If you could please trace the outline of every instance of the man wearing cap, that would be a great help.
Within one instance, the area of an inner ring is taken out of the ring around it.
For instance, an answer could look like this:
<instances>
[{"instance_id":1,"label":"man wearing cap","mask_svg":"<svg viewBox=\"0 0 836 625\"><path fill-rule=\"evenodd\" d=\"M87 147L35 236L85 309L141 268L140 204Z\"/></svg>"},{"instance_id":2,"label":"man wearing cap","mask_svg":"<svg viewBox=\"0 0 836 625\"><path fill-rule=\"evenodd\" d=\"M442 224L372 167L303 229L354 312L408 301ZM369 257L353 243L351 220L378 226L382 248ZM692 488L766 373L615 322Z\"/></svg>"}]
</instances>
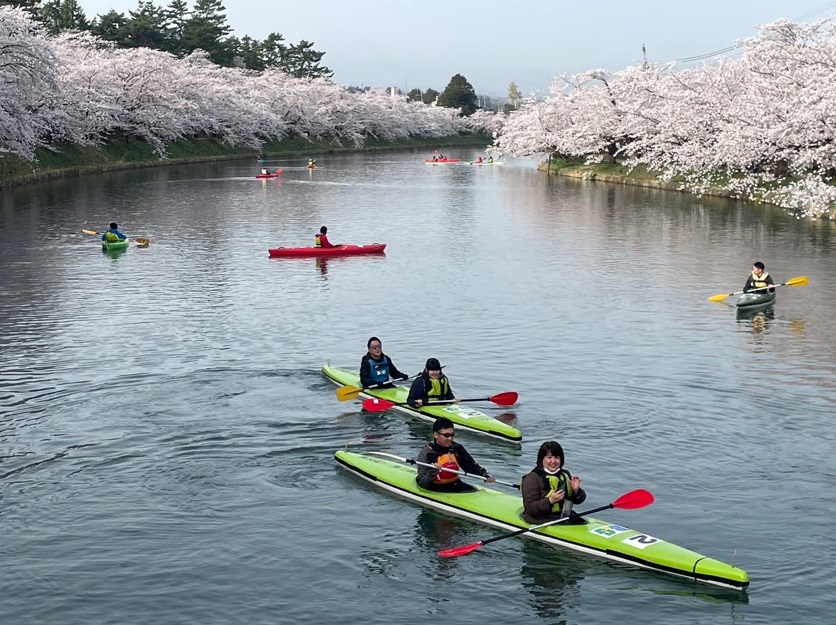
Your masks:
<instances>
[{"instance_id":1,"label":"man wearing cap","mask_svg":"<svg viewBox=\"0 0 836 625\"><path fill-rule=\"evenodd\" d=\"M442 372L442 367L437 358L429 358L421 375L417 376L411 386L407 400L408 404L415 408L426 406L429 402L447 400L458 402L451 389L447 378Z\"/></svg>"}]
</instances>

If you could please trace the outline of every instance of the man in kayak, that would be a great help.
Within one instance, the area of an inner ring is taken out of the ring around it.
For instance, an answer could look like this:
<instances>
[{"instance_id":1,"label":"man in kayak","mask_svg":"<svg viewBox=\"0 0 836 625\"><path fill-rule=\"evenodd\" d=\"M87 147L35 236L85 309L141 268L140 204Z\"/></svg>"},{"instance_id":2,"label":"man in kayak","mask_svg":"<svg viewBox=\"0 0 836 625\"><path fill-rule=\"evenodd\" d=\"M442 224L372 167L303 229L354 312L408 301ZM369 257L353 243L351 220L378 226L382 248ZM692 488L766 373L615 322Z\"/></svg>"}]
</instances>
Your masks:
<instances>
[{"instance_id":1,"label":"man in kayak","mask_svg":"<svg viewBox=\"0 0 836 625\"><path fill-rule=\"evenodd\" d=\"M754 291L758 293L774 292L774 288L767 289L763 288L774 284L772 277L765 270L765 266L763 262L758 261L754 263L752 272L748 278L744 287L744 292Z\"/></svg>"},{"instance_id":2,"label":"man in kayak","mask_svg":"<svg viewBox=\"0 0 836 625\"><path fill-rule=\"evenodd\" d=\"M336 245L332 244L328 241L327 234L327 227L323 225L320 229L319 233L315 235L315 247L330 248L337 247Z\"/></svg>"},{"instance_id":3,"label":"man in kayak","mask_svg":"<svg viewBox=\"0 0 836 625\"><path fill-rule=\"evenodd\" d=\"M433 441L425 445L418 454L417 460L418 464L416 481L419 487L429 490L447 492L468 492L477 490L472 486L461 481L459 474L443 470L446 468L465 472L484 477L486 483L495 483L495 478L490 477L487 471L477 463L462 445L454 442L455 433L453 423L444 416L436 420L433 425ZM435 465L432 467L424 466L420 463Z\"/></svg>"},{"instance_id":4,"label":"man in kayak","mask_svg":"<svg viewBox=\"0 0 836 625\"><path fill-rule=\"evenodd\" d=\"M261 174L264 175L270 175L271 172L265 167L262 167L261 170Z\"/></svg>"},{"instance_id":5,"label":"man in kayak","mask_svg":"<svg viewBox=\"0 0 836 625\"><path fill-rule=\"evenodd\" d=\"M408 375L399 371L389 357L382 352L382 343L378 337L372 336L367 343L368 351L361 361L360 370L360 379L362 388L393 388L392 380L399 378L404 381L408 379Z\"/></svg>"},{"instance_id":6,"label":"man in kayak","mask_svg":"<svg viewBox=\"0 0 836 625\"><path fill-rule=\"evenodd\" d=\"M126 235L125 235L119 231L117 223L112 222L108 231L103 234L101 240L105 242L109 242L111 243L126 239Z\"/></svg>"},{"instance_id":7,"label":"man in kayak","mask_svg":"<svg viewBox=\"0 0 836 625\"><path fill-rule=\"evenodd\" d=\"M442 367L436 358L429 358L423 371L412 383L407 400L409 405L416 408L427 405L432 400L438 401L446 400L458 403L450 387L448 379L442 372Z\"/></svg>"},{"instance_id":8,"label":"man in kayak","mask_svg":"<svg viewBox=\"0 0 836 625\"><path fill-rule=\"evenodd\" d=\"M520 488L522 494L524 510L521 516L527 523L538 524L572 515L572 505L585 502L586 494L580 485L581 481L579 476L572 476L564 467L564 454L562 446L556 441L547 441L542 444L538 452L536 467L523 477ZM577 518L577 523L586 522L581 518ZM569 523L575 522L570 518Z\"/></svg>"}]
</instances>

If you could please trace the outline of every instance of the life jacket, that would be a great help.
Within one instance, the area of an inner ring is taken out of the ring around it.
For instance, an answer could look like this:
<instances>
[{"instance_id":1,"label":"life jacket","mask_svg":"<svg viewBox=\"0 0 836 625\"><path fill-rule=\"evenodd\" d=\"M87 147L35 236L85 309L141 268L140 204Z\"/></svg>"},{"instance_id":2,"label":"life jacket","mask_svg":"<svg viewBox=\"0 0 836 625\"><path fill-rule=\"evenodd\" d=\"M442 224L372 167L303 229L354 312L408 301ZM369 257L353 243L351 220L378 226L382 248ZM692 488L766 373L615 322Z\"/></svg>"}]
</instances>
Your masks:
<instances>
[{"instance_id":1,"label":"life jacket","mask_svg":"<svg viewBox=\"0 0 836 625\"><path fill-rule=\"evenodd\" d=\"M768 276L768 272L764 271L758 277L754 272L751 274L752 284L753 288L761 288L769 286L766 280Z\"/></svg>"},{"instance_id":2,"label":"life jacket","mask_svg":"<svg viewBox=\"0 0 836 625\"><path fill-rule=\"evenodd\" d=\"M318 247L322 247L322 234L320 233L315 235L315 246Z\"/></svg>"},{"instance_id":3,"label":"life jacket","mask_svg":"<svg viewBox=\"0 0 836 625\"><path fill-rule=\"evenodd\" d=\"M380 363L372 358L367 359L370 365L371 377L375 384L382 384L387 382L390 376L389 361L388 357L383 355Z\"/></svg>"},{"instance_id":4,"label":"life jacket","mask_svg":"<svg viewBox=\"0 0 836 625\"><path fill-rule=\"evenodd\" d=\"M109 231L105 233L105 237L107 242L117 242L120 240L118 235L112 231L109 230Z\"/></svg>"},{"instance_id":5,"label":"life jacket","mask_svg":"<svg viewBox=\"0 0 836 625\"><path fill-rule=\"evenodd\" d=\"M442 467L435 477L434 482L436 484L448 484L459 480L459 475L448 471L445 471L444 468L452 469L458 471L460 468L455 453L451 450L447 452L439 455L436 463Z\"/></svg>"},{"instance_id":6,"label":"life jacket","mask_svg":"<svg viewBox=\"0 0 836 625\"><path fill-rule=\"evenodd\" d=\"M564 489L565 495L564 499L553 504L551 509L553 513L561 513L565 503L569 502L573 493L570 479L568 479L568 473L562 469L554 476L544 472L545 481L549 489L549 493Z\"/></svg>"},{"instance_id":7,"label":"life jacket","mask_svg":"<svg viewBox=\"0 0 836 625\"><path fill-rule=\"evenodd\" d=\"M442 375L440 378L436 379L429 378L430 386L428 393L428 399L440 399L446 396L449 391L449 383L446 376Z\"/></svg>"},{"instance_id":8,"label":"life jacket","mask_svg":"<svg viewBox=\"0 0 836 625\"><path fill-rule=\"evenodd\" d=\"M267 168L262 168L261 170L261 174L264 175L269 175L269 172Z\"/></svg>"}]
</instances>

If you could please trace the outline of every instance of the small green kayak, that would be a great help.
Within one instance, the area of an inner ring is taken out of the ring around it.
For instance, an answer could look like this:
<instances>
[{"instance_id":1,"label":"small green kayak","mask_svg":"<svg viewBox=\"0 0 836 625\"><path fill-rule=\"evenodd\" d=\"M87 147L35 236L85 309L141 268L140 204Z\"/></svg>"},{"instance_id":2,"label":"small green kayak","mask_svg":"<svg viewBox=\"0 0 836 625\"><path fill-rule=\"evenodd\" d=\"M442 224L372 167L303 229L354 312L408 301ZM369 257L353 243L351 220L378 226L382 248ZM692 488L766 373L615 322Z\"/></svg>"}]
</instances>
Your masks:
<instances>
[{"instance_id":1,"label":"small green kayak","mask_svg":"<svg viewBox=\"0 0 836 625\"><path fill-rule=\"evenodd\" d=\"M422 408L418 409L407 406L395 406L394 409L424 420L433 421L439 417L446 417L458 427L508 441L519 443L522 439L522 435L519 430L505 423L486 414L460 404L449 404ZM326 365L321 369L324 375L339 386L351 385L357 387L361 386L359 374L352 371ZM386 389L365 389L360 396L367 398L377 398L395 402L406 402L410 389L400 386Z\"/></svg>"},{"instance_id":2,"label":"small green kayak","mask_svg":"<svg viewBox=\"0 0 836 625\"><path fill-rule=\"evenodd\" d=\"M744 570L638 531L590 517L585 517L588 522L582 525L556 524L520 535L544 542L556 547L568 549L613 561L727 588L745 590L749 584L749 576ZM532 526L521 519L522 501L520 496L477 485L475 492L461 493L445 493L421 489L416 482L416 469L408 465L362 454L342 450L335 453L335 460L341 467L381 488L397 495L438 510L510 532Z\"/></svg>"},{"instance_id":3,"label":"small green kayak","mask_svg":"<svg viewBox=\"0 0 836 625\"><path fill-rule=\"evenodd\" d=\"M130 244L129 240L125 239L120 241L110 242L102 241L102 251L117 251L124 250L128 248Z\"/></svg>"},{"instance_id":4,"label":"small green kayak","mask_svg":"<svg viewBox=\"0 0 836 625\"><path fill-rule=\"evenodd\" d=\"M735 305L739 309L744 309L746 310L768 305L774 302L776 298L776 293L767 291L763 292L753 292L745 293L739 297Z\"/></svg>"}]
</instances>

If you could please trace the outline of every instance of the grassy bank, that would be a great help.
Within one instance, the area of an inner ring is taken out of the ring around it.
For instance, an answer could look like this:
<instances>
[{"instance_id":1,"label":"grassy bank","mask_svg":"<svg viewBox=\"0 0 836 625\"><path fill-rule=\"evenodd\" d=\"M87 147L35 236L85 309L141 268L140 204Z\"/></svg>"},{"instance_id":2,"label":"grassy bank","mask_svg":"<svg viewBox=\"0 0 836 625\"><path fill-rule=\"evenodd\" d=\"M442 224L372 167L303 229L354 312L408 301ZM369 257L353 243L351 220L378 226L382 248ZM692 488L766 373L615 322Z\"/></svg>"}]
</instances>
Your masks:
<instances>
[{"instance_id":1,"label":"grassy bank","mask_svg":"<svg viewBox=\"0 0 836 625\"><path fill-rule=\"evenodd\" d=\"M679 188L685 179L678 176L667 182L660 180L656 174L643 166L639 166L631 170L623 165L602 163L590 165L558 159L542 162L539 169L554 175L558 175L589 180L595 180L620 184L626 184L689 193ZM704 195L730 198L735 197L729 190L721 186L708 188ZM830 208L818 217L836 222L836 209ZM758 198L747 200L755 204L771 204L767 201Z\"/></svg>"},{"instance_id":2,"label":"grassy bank","mask_svg":"<svg viewBox=\"0 0 836 625\"><path fill-rule=\"evenodd\" d=\"M114 139L101 146L91 147L72 145L61 145L55 150L37 149L37 161L32 163L10 155L0 158L0 189L56 178L80 176L115 170L233 159L255 159L259 152L249 148L238 148L210 139L192 139L168 144L166 158L160 158L149 144L141 141ZM261 154L267 157L302 155L306 157L330 153L425 148L429 150L456 146L484 148L491 142L486 136L457 135L443 138L414 138L392 141L368 140L363 147L343 147L328 141L311 141L300 137L264 144Z\"/></svg>"}]
</instances>

